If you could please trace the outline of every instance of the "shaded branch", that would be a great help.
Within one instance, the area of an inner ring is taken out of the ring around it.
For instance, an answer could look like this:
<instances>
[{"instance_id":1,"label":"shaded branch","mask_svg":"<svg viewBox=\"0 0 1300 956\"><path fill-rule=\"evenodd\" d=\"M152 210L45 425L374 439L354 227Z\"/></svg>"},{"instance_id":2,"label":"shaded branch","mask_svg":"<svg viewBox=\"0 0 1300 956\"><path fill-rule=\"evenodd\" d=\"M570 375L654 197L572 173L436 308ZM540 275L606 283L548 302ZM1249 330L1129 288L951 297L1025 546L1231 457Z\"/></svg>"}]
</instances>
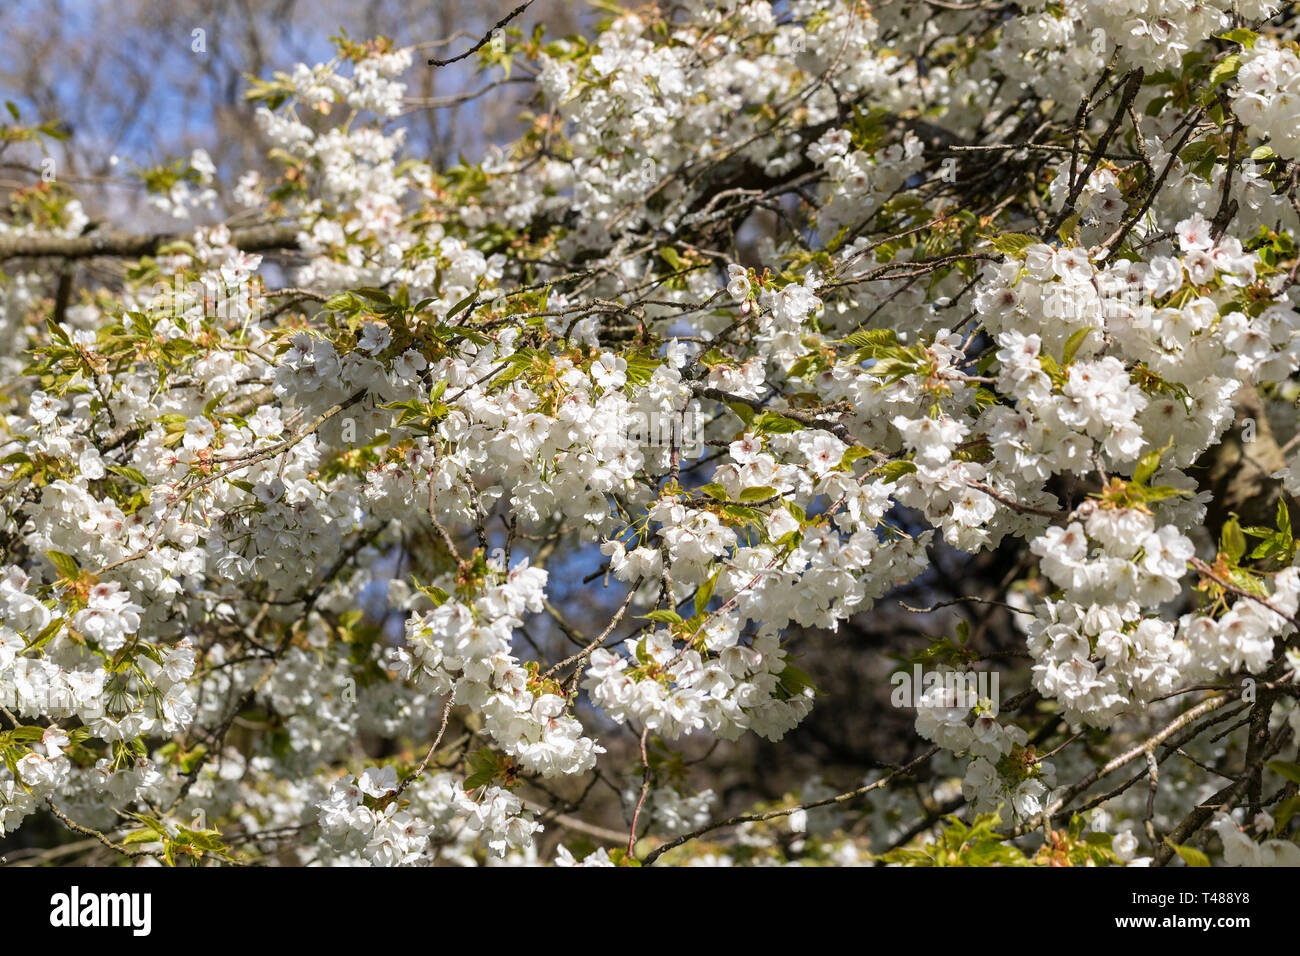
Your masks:
<instances>
[{"instance_id":1,"label":"shaded branch","mask_svg":"<svg viewBox=\"0 0 1300 956\"><path fill-rule=\"evenodd\" d=\"M45 258L83 259L99 257L138 258L153 254L170 243L191 240L191 234L155 233L139 234L121 231L116 231L69 238L41 235L0 237L0 261L17 258ZM257 226L230 230L230 244L246 252L256 252L297 248L298 226Z\"/></svg>"}]
</instances>

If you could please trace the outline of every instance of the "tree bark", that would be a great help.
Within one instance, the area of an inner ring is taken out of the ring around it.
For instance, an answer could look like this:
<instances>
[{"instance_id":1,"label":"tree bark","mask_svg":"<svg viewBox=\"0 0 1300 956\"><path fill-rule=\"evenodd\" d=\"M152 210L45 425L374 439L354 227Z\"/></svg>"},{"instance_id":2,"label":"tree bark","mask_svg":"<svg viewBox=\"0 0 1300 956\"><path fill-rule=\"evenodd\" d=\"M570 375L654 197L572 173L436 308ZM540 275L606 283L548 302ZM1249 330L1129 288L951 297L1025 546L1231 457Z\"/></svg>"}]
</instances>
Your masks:
<instances>
[{"instance_id":1,"label":"tree bark","mask_svg":"<svg viewBox=\"0 0 1300 956\"><path fill-rule=\"evenodd\" d=\"M1286 460L1272 432L1263 403L1252 385L1243 385L1234 398L1236 413L1235 421L1221 442L1200 459L1197 465L1208 469L1201 481L1201 488L1212 492L1214 499L1207 507L1206 527L1217 535L1219 529L1232 513L1236 513L1242 525L1274 526L1281 482L1271 476L1286 465ZM1253 441L1243 441L1253 428Z\"/></svg>"},{"instance_id":2,"label":"tree bark","mask_svg":"<svg viewBox=\"0 0 1300 956\"><path fill-rule=\"evenodd\" d=\"M135 258L155 254L157 250L171 242L190 240L192 235L164 233L138 234L116 231L69 238L45 236L0 236L0 261L18 258L44 258L83 259L99 257ZM256 226L231 230L231 244L247 252L297 248L297 226Z\"/></svg>"}]
</instances>

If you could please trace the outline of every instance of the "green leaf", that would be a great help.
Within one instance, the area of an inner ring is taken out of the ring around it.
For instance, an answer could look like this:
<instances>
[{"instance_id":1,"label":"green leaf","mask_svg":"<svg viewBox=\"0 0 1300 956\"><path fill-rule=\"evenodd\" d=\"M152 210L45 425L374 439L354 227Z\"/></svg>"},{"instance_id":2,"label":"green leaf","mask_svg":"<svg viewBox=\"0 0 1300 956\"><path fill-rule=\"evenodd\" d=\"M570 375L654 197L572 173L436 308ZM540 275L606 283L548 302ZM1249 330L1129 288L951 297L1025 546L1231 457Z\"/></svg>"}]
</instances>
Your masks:
<instances>
[{"instance_id":1,"label":"green leaf","mask_svg":"<svg viewBox=\"0 0 1300 956\"><path fill-rule=\"evenodd\" d=\"M815 696L818 692L809 675L792 664L787 664L779 676L778 681L781 688L791 697L802 696L805 690L809 690Z\"/></svg>"},{"instance_id":2,"label":"green leaf","mask_svg":"<svg viewBox=\"0 0 1300 956\"><path fill-rule=\"evenodd\" d=\"M1273 815L1275 823L1274 835L1278 836L1285 832L1288 824L1300 809L1300 796L1294 796L1285 800L1274 810Z\"/></svg>"},{"instance_id":3,"label":"green leaf","mask_svg":"<svg viewBox=\"0 0 1300 956\"><path fill-rule=\"evenodd\" d=\"M914 473L917 469L913 462L904 460L895 460L882 465L877 471L882 477L885 483L893 483L906 474Z\"/></svg>"},{"instance_id":4,"label":"green leaf","mask_svg":"<svg viewBox=\"0 0 1300 956\"><path fill-rule=\"evenodd\" d=\"M841 466L846 468L856 461L862 458L871 456L873 453L870 448L860 445L854 445L846 449L841 459Z\"/></svg>"},{"instance_id":5,"label":"green leaf","mask_svg":"<svg viewBox=\"0 0 1300 956\"><path fill-rule=\"evenodd\" d=\"M1089 327L1084 327L1071 334L1065 343L1062 361L1062 365L1069 365L1073 360L1079 349L1087 338L1091 328Z\"/></svg>"},{"instance_id":6,"label":"green leaf","mask_svg":"<svg viewBox=\"0 0 1300 956\"><path fill-rule=\"evenodd\" d=\"M664 260L673 271L677 272L681 271L685 268L685 264L676 250L666 245L659 250L660 257Z\"/></svg>"},{"instance_id":7,"label":"green leaf","mask_svg":"<svg viewBox=\"0 0 1300 956\"><path fill-rule=\"evenodd\" d=\"M682 617L673 610L659 609L641 617L641 619L648 620L660 623L677 624L683 623Z\"/></svg>"},{"instance_id":8,"label":"green leaf","mask_svg":"<svg viewBox=\"0 0 1300 956\"><path fill-rule=\"evenodd\" d=\"M1210 867L1210 862L1207 856L1201 851L1189 846L1175 844L1166 839L1167 845L1171 848L1191 867L1197 868Z\"/></svg>"},{"instance_id":9,"label":"green leaf","mask_svg":"<svg viewBox=\"0 0 1300 956\"><path fill-rule=\"evenodd\" d=\"M1029 246L1038 243L1036 239L1029 235L1014 233L1009 233L996 236L989 235L982 237L988 240L995 250L1002 253L1020 257Z\"/></svg>"},{"instance_id":10,"label":"green leaf","mask_svg":"<svg viewBox=\"0 0 1300 956\"><path fill-rule=\"evenodd\" d=\"M1266 766L1277 774L1294 783L1300 784L1300 765L1285 761L1276 760L1267 762Z\"/></svg>"},{"instance_id":11,"label":"green leaf","mask_svg":"<svg viewBox=\"0 0 1300 956\"><path fill-rule=\"evenodd\" d=\"M721 567L715 573L708 578L698 589L695 597L694 606L696 615L703 614L713 594L718 579L721 573Z\"/></svg>"},{"instance_id":12,"label":"green leaf","mask_svg":"<svg viewBox=\"0 0 1300 956\"><path fill-rule=\"evenodd\" d=\"M752 407L746 404L739 402L727 402L728 408L742 420L747 429L751 427L755 417L755 413Z\"/></svg>"},{"instance_id":13,"label":"green leaf","mask_svg":"<svg viewBox=\"0 0 1300 956\"><path fill-rule=\"evenodd\" d=\"M1159 115L1168 105L1174 97L1171 96L1160 96L1153 99L1143 110L1144 115L1151 116Z\"/></svg>"},{"instance_id":14,"label":"green leaf","mask_svg":"<svg viewBox=\"0 0 1300 956\"><path fill-rule=\"evenodd\" d=\"M1141 458L1137 467L1134 472L1132 481L1139 485L1145 485L1156 472L1163 454L1172 447L1172 436L1162 448L1150 452Z\"/></svg>"},{"instance_id":15,"label":"green leaf","mask_svg":"<svg viewBox=\"0 0 1300 956\"><path fill-rule=\"evenodd\" d=\"M879 329L869 330L860 328L846 337L845 342L857 348L872 350L897 345L896 333L891 329Z\"/></svg>"},{"instance_id":16,"label":"green leaf","mask_svg":"<svg viewBox=\"0 0 1300 956\"><path fill-rule=\"evenodd\" d=\"M753 502L766 500L774 497L778 495L778 490L769 486L757 486L744 489L739 496L740 502Z\"/></svg>"},{"instance_id":17,"label":"green leaf","mask_svg":"<svg viewBox=\"0 0 1300 956\"><path fill-rule=\"evenodd\" d=\"M800 425L793 420L772 411L765 411L762 415L758 416L753 423L754 430L781 434L791 433L799 429Z\"/></svg>"},{"instance_id":18,"label":"green leaf","mask_svg":"<svg viewBox=\"0 0 1300 956\"><path fill-rule=\"evenodd\" d=\"M1259 35L1253 31L1243 28L1237 28L1222 34L1216 35L1216 38L1241 44L1248 49L1252 49Z\"/></svg>"},{"instance_id":19,"label":"green leaf","mask_svg":"<svg viewBox=\"0 0 1300 956\"><path fill-rule=\"evenodd\" d=\"M35 640L28 646L27 650L38 649L43 646L55 636L61 629L64 623L64 618L60 617L52 621L40 632Z\"/></svg>"},{"instance_id":20,"label":"green leaf","mask_svg":"<svg viewBox=\"0 0 1300 956\"><path fill-rule=\"evenodd\" d=\"M627 381L636 385L646 385L651 379L654 372L662 363L660 359L650 356L629 354L625 356Z\"/></svg>"},{"instance_id":21,"label":"green leaf","mask_svg":"<svg viewBox=\"0 0 1300 956\"><path fill-rule=\"evenodd\" d=\"M68 333L58 324L51 320L47 320L47 328L53 338L65 345L71 347L72 343Z\"/></svg>"},{"instance_id":22,"label":"green leaf","mask_svg":"<svg viewBox=\"0 0 1300 956\"><path fill-rule=\"evenodd\" d=\"M484 748L471 755L470 764L474 772L465 778L464 787L467 792L489 784L495 779L501 766L501 762L497 754L492 750Z\"/></svg>"},{"instance_id":23,"label":"green leaf","mask_svg":"<svg viewBox=\"0 0 1300 956\"><path fill-rule=\"evenodd\" d=\"M126 466L110 466L106 469L112 473L119 475L131 481L143 486L148 486L148 481L145 476L138 470L132 467Z\"/></svg>"},{"instance_id":24,"label":"green leaf","mask_svg":"<svg viewBox=\"0 0 1300 956\"><path fill-rule=\"evenodd\" d=\"M160 820L155 817L138 813L130 810L124 810L125 815L129 816L141 822L148 828L153 831L156 837L165 837L167 832L165 827Z\"/></svg>"},{"instance_id":25,"label":"green leaf","mask_svg":"<svg viewBox=\"0 0 1300 956\"><path fill-rule=\"evenodd\" d=\"M1241 66L1241 55L1234 53L1224 58L1214 65L1209 77L1209 89L1213 89L1222 83L1236 76Z\"/></svg>"},{"instance_id":26,"label":"green leaf","mask_svg":"<svg viewBox=\"0 0 1300 956\"><path fill-rule=\"evenodd\" d=\"M227 848L222 841L220 831L213 829L201 829L197 830L182 826L178 826L178 842L203 851L225 854Z\"/></svg>"},{"instance_id":27,"label":"green leaf","mask_svg":"<svg viewBox=\"0 0 1300 956\"><path fill-rule=\"evenodd\" d=\"M1153 476L1159 465L1160 455L1159 451L1153 451L1142 457L1134 472L1133 479L1135 483L1144 485Z\"/></svg>"},{"instance_id":28,"label":"green leaf","mask_svg":"<svg viewBox=\"0 0 1300 956\"><path fill-rule=\"evenodd\" d=\"M1079 222L1081 218L1081 214L1076 212L1067 218L1062 224L1058 232L1058 235L1062 243L1066 243L1076 230Z\"/></svg>"},{"instance_id":29,"label":"green leaf","mask_svg":"<svg viewBox=\"0 0 1300 956\"><path fill-rule=\"evenodd\" d=\"M451 319L469 307L477 300L482 283L481 278L474 292L463 298L453 305L447 314L447 318Z\"/></svg>"},{"instance_id":30,"label":"green leaf","mask_svg":"<svg viewBox=\"0 0 1300 956\"><path fill-rule=\"evenodd\" d=\"M51 550L45 552L47 557L63 577L71 580L80 577L80 569L74 557L61 551Z\"/></svg>"},{"instance_id":31,"label":"green leaf","mask_svg":"<svg viewBox=\"0 0 1300 956\"><path fill-rule=\"evenodd\" d=\"M1143 489L1141 496L1143 503L1156 502L1174 497L1189 497L1194 495L1193 491L1186 489L1181 489L1168 485L1162 485Z\"/></svg>"},{"instance_id":32,"label":"green leaf","mask_svg":"<svg viewBox=\"0 0 1300 956\"><path fill-rule=\"evenodd\" d=\"M1244 556L1247 547L1244 535L1235 515L1232 515L1224 524L1221 529L1219 550L1228 557L1231 562L1236 563Z\"/></svg>"}]
</instances>

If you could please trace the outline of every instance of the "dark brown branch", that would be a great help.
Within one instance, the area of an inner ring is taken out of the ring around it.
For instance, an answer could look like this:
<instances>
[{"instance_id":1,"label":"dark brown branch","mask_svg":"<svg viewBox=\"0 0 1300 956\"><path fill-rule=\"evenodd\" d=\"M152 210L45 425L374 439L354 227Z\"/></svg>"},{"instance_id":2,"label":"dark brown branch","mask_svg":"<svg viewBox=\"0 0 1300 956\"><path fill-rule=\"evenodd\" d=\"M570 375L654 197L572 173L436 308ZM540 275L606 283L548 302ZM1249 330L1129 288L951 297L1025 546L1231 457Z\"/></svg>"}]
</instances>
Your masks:
<instances>
[{"instance_id":1,"label":"dark brown branch","mask_svg":"<svg viewBox=\"0 0 1300 956\"><path fill-rule=\"evenodd\" d=\"M35 258L50 257L68 259L83 259L99 257L136 258L154 254L169 243L190 240L190 235L166 233L137 234L126 232L107 232L72 238L49 236L15 236L0 238L0 261L17 258ZM247 253L297 248L298 226L257 226L231 230L230 242Z\"/></svg>"},{"instance_id":2,"label":"dark brown branch","mask_svg":"<svg viewBox=\"0 0 1300 956\"><path fill-rule=\"evenodd\" d=\"M480 49L490 41L495 33L502 27L524 11L532 4L533 0L527 0L494 24L492 28L473 46L457 56L443 60L431 57L428 61L428 65L439 67L460 61L468 57Z\"/></svg>"}]
</instances>

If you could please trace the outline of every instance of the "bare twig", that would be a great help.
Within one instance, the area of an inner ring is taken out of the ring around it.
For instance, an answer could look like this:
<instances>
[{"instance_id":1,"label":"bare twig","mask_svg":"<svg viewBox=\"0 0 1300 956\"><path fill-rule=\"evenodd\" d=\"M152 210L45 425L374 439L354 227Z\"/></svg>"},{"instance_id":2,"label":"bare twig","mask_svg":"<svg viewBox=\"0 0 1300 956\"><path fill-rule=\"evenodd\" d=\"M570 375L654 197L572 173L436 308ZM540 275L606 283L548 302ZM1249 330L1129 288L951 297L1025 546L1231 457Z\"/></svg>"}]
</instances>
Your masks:
<instances>
[{"instance_id":1,"label":"bare twig","mask_svg":"<svg viewBox=\"0 0 1300 956\"><path fill-rule=\"evenodd\" d=\"M465 59L486 45L500 28L504 26L524 11L532 4L533 0L526 0L494 24L492 28L480 38L477 43L459 55L446 59L429 58L428 65L438 67L445 66Z\"/></svg>"}]
</instances>

